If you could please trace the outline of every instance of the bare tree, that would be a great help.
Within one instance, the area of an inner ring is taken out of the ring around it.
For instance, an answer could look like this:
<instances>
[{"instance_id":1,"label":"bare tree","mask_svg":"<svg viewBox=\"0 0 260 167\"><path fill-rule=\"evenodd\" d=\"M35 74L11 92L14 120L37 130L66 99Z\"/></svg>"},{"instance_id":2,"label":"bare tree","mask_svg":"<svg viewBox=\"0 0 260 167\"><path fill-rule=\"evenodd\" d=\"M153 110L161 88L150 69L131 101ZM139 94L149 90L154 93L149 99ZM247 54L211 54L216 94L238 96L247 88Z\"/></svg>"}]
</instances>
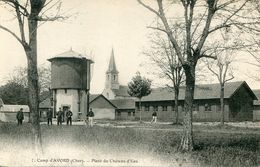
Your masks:
<instances>
[{"instance_id":1,"label":"bare tree","mask_svg":"<svg viewBox=\"0 0 260 167\"><path fill-rule=\"evenodd\" d=\"M27 70L29 97L29 106L32 113L32 129L34 136L34 141L35 151L37 155L42 153L42 146L41 133L39 121L39 109L38 111L39 103L39 86L38 81L37 58L37 32L39 26L39 22L43 23L49 21L54 21L60 19L64 19L64 17L60 16L60 11L61 1L57 1L49 0L50 1L42 0L26 0L22 1L18 0L0 0L0 4L6 8L14 15L18 25L19 29L19 35L15 33L16 31L1 24L0 25L0 29L5 31L11 35L20 43L24 50L26 55L27 61ZM54 8L54 6L57 10L56 14L48 15L49 10Z\"/></svg>"},{"instance_id":2,"label":"bare tree","mask_svg":"<svg viewBox=\"0 0 260 167\"><path fill-rule=\"evenodd\" d=\"M225 116L224 99L224 95L225 83L226 83L231 80L234 79L233 70L232 72L231 64L233 60L232 53L233 55L234 50L226 49L222 49L218 50L218 48L215 48L215 52L214 53L217 58L217 59L211 61L209 60L205 60L207 67L212 74L217 78L220 85L220 104L221 120L220 118L221 125L224 125ZM225 47L223 48L229 48L233 45L231 44L229 44L231 40L230 38L229 40L229 35L227 33L228 29L225 29L227 30L223 33L221 33L224 40L223 46Z\"/></svg>"},{"instance_id":3,"label":"bare tree","mask_svg":"<svg viewBox=\"0 0 260 167\"><path fill-rule=\"evenodd\" d=\"M225 1L215 0L205 0L201 1L195 0L185 0L173 1L177 3L171 4L173 7L171 11L169 3L167 7L167 11L165 11L163 0L156 0L157 8L152 7L152 4L145 3L141 0L137 1L144 7L155 14L164 26L149 27L166 33L174 48L177 56L181 63L187 80L185 82L186 86L184 108L183 133L181 141L180 148L183 151L189 151L193 150L193 137L192 114L192 110L194 94L195 78L195 70L199 59L204 58L215 58L205 46L219 30L228 27L236 28L245 33L259 32L259 17L254 16L255 12L252 12L256 9L249 3L252 0L229 0ZM174 19L176 19L182 28L185 29L185 37L186 41L185 46L185 50L183 51L179 42L173 35L173 31L170 25L170 20ZM183 13L183 17L175 18L167 16L170 14L177 15L181 10ZM178 8L179 9L175 14L174 10Z\"/></svg>"},{"instance_id":4,"label":"bare tree","mask_svg":"<svg viewBox=\"0 0 260 167\"><path fill-rule=\"evenodd\" d=\"M167 83L167 88L168 88L174 92L174 101L175 121L172 123L179 124L179 110L178 112L179 91L180 87L184 80L184 72L181 64L178 58L172 45L166 35L166 38L162 36L157 32L154 34L152 34L156 37L151 41L152 43L151 49L145 52L144 54L148 56L148 57L151 61L153 66L157 66L159 70L160 71L155 74L159 76L159 77L166 78L171 81L170 82L169 86ZM157 68L156 71L158 71Z\"/></svg>"},{"instance_id":5,"label":"bare tree","mask_svg":"<svg viewBox=\"0 0 260 167\"><path fill-rule=\"evenodd\" d=\"M220 123L221 121L221 125L224 125L224 118L225 114L224 109L224 95L225 83L226 83L231 80L235 78L234 77L231 66L232 60L233 59L229 56L231 55L223 55L225 56L220 56L214 61L207 61L207 67L212 73L212 74L216 76L220 85L220 104L221 118Z\"/></svg>"},{"instance_id":6,"label":"bare tree","mask_svg":"<svg viewBox=\"0 0 260 167\"><path fill-rule=\"evenodd\" d=\"M42 92L49 91L51 80L51 70L50 66L46 66L42 65L38 67L38 74L39 90L40 95ZM9 74L8 78L6 79L8 83L9 82L13 82L22 85L26 88L28 87L27 73L27 69L26 67L18 66L20 67L16 67L13 72Z\"/></svg>"}]
</instances>

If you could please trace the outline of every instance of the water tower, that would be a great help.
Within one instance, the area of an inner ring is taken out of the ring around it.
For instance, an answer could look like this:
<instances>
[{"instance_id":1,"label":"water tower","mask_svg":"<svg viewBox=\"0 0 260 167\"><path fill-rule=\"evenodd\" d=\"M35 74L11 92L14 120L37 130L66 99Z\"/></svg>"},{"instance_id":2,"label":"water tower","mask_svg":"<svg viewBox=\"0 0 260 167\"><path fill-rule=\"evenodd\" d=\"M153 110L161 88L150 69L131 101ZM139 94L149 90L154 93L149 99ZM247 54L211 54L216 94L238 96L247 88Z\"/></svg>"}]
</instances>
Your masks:
<instances>
[{"instance_id":1,"label":"water tower","mask_svg":"<svg viewBox=\"0 0 260 167\"><path fill-rule=\"evenodd\" d=\"M72 50L67 51L52 58L48 59L51 63L51 89L53 97L53 107L54 115L56 115L57 110L60 108L65 111L69 107L73 113L72 120L80 120L84 119L89 108L88 104L89 98L91 68L90 68L93 61L76 52Z\"/></svg>"}]
</instances>

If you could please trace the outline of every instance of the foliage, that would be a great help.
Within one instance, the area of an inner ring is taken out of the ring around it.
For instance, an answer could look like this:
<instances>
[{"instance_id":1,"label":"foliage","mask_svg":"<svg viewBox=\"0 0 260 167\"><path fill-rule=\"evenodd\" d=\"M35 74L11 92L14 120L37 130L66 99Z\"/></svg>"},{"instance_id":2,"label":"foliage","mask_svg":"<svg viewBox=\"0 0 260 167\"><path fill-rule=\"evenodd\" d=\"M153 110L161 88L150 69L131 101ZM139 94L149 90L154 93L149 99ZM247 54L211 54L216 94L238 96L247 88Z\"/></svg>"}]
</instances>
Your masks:
<instances>
[{"instance_id":1,"label":"foliage","mask_svg":"<svg viewBox=\"0 0 260 167\"><path fill-rule=\"evenodd\" d=\"M7 84L1 87L0 88L0 96L5 104L13 104L24 105L28 105L28 89L22 85L18 83L14 82L8 82Z\"/></svg>"},{"instance_id":2,"label":"foliage","mask_svg":"<svg viewBox=\"0 0 260 167\"><path fill-rule=\"evenodd\" d=\"M45 66L43 65L38 67L39 85L40 94L45 91L49 91L51 80L51 70L50 66ZM28 87L27 73L27 69L26 67L18 66L20 67L16 67L12 73L11 73L7 79L8 82L13 82L23 86L24 87Z\"/></svg>"},{"instance_id":3,"label":"foliage","mask_svg":"<svg viewBox=\"0 0 260 167\"><path fill-rule=\"evenodd\" d=\"M150 80L146 78L141 76L139 72L137 72L136 76L133 77L131 81L131 82L128 83L128 94L131 96L139 98L139 99L150 94L151 92L151 80Z\"/></svg>"}]
</instances>

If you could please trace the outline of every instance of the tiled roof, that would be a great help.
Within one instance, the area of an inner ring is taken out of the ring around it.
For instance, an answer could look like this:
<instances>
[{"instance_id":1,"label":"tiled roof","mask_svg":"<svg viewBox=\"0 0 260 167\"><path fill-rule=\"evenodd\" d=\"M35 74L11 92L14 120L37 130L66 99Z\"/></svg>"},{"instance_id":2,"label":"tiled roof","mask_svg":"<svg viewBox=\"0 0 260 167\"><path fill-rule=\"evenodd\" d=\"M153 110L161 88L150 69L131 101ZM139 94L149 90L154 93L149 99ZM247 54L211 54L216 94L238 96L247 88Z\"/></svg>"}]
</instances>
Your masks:
<instances>
[{"instance_id":1,"label":"tiled roof","mask_svg":"<svg viewBox=\"0 0 260 167\"><path fill-rule=\"evenodd\" d=\"M91 102L97 98L97 97L101 95L102 94L90 94L89 98L89 102Z\"/></svg>"},{"instance_id":2,"label":"tiled roof","mask_svg":"<svg viewBox=\"0 0 260 167\"><path fill-rule=\"evenodd\" d=\"M220 96L220 87L219 83L215 83L217 84L206 84L196 85L195 88L194 95L194 99L218 99ZM170 88L155 88L157 89L152 89L152 90L151 94L142 98L142 101L161 101L174 100L174 91L169 89ZM247 82L241 81L237 82L229 82L225 84L224 94L224 98L230 98L240 86L244 85L249 88L251 92L253 97L255 98L255 96L251 90L246 83ZM181 87L180 89L179 96L179 100L184 100L185 96L185 87Z\"/></svg>"},{"instance_id":3,"label":"tiled roof","mask_svg":"<svg viewBox=\"0 0 260 167\"><path fill-rule=\"evenodd\" d=\"M85 58L91 60L91 62L93 62L90 57L85 54L81 54L72 50L72 47L70 50L57 55L49 59L47 59L51 61L52 59L61 58L76 58L81 59Z\"/></svg>"},{"instance_id":4,"label":"tiled roof","mask_svg":"<svg viewBox=\"0 0 260 167\"><path fill-rule=\"evenodd\" d=\"M109 100L119 109L135 109L135 100L133 99L115 99L113 100Z\"/></svg>"},{"instance_id":5,"label":"tiled roof","mask_svg":"<svg viewBox=\"0 0 260 167\"><path fill-rule=\"evenodd\" d=\"M91 94L89 98L89 104L90 104L95 100L100 97L104 98L104 99L114 107L116 108L118 107L104 96L101 94Z\"/></svg>"},{"instance_id":6,"label":"tiled roof","mask_svg":"<svg viewBox=\"0 0 260 167\"><path fill-rule=\"evenodd\" d=\"M257 90L253 90L254 94L257 96L258 100L254 100L254 105L260 105L260 89L255 89Z\"/></svg>"},{"instance_id":7,"label":"tiled roof","mask_svg":"<svg viewBox=\"0 0 260 167\"><path fill-rule=\"evenodd\" d=\"M130 97L130 95L128 93L128 86L120 85L119 84L119 89L112 89L112 91L116 94L114 95L119 96Z\"/></svg>"}]
</instances>

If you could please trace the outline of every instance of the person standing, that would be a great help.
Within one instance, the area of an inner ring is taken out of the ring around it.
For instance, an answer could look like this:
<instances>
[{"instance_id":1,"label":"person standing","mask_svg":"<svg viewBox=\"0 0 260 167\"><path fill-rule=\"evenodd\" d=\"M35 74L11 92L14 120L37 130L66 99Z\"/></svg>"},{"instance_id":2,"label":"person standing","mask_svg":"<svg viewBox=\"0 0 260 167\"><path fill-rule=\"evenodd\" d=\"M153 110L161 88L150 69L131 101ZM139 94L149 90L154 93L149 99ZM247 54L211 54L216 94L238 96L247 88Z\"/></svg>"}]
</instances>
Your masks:
<instances>
[{"instance_id":1,"label":"person standing","mask_svg":"<svg viewBox=\"0 0 260 167\"><path fill-rule=\"evenodd\" d=\"M157 121L157 114L155 110L152 115L152 118L151 123L154 123L152 122L156 123Z\"/></svg>"},{"instance_id":2,"label":"person standing","mask_svg":"<svg viewBox=\"0 0 260 167\"><path fill-rule=\"evenodd\" d=\"M94 117L94 114L92 110L92 108L90 108L90 110L88 114L88 118L90 127L93 127L93 123L94 119L93 121Z\"/></svg>"},{"instance_id":3,"label":"person standing","mask_svg":"<svg viewBox=\"0 0 260 167\"><path fill-rule=\"evenodd\" d=\"M51 109L50 108L47 112L47 124L50 125L48 124L52 125L52 120L53 114Z\"/></svg>"},{"instance_id":4,"label":"person standing","mask_svg":"<svg viewBox=\"0 0 260 167\"><path fill-rule=\"evenodd\" d=\"M68 126L69 122L71 126L72 124L72 116L73 114L69 108L67 112L66 111L67 124Z\"/></svg>"},{"instance_id":5,"label":"person standing","mask_svg":"<svg viewBox=\"0 0 260 167\"><path fill-rule=\"evenodd\" d=\"M57 125L62 125L62 120L63 112L60 107L59 110L57 113Z\"/></svg>"},{"instance_id":6,"label":"person standing","mask_svg":"<svg viewBox=\"0 0 260 167\"><path fill-rule=\"evenodd\" d=\"M16 117L18 122L18 127L20 124L21 126L24 118L23 109L23 108L20 108L20 109L17 113Z\"/></svg>"}]
</instances>

